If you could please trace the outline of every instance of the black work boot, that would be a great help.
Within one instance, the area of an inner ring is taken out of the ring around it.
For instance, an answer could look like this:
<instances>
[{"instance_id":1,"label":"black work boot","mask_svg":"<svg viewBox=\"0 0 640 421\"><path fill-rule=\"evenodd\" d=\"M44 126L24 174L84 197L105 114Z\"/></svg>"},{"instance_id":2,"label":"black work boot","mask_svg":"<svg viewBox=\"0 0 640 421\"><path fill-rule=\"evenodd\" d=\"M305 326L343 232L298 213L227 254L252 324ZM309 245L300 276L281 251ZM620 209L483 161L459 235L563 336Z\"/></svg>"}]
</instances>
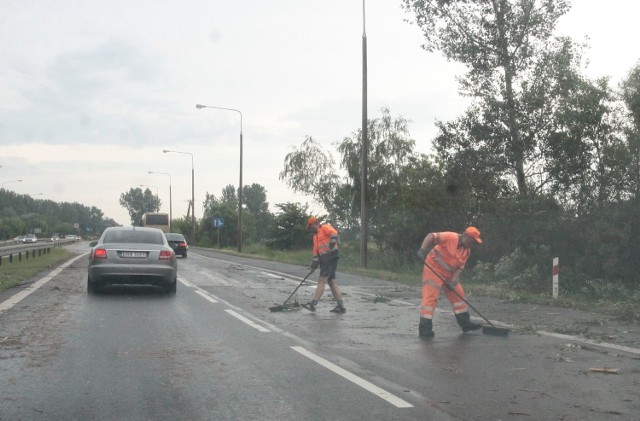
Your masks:
<instances>
[{"instance_id":1,"label":"black work boot","mask_svg":"<svg viewBox=\"0 0 640 421\"><path fill-rule=\"evenodd\" d=\"M434 336L434 333L432 327L432 319L422 318L420 318L419 329L419 336L422 338L430 338Z\"/></svg>"},{"instance_id":2,"label":"black work boot","mask_svg":"<svg viewBox=\"0 0 640 421\"><path fill-rule=\"evenodd\" d=\"M342 299L338 300L337 299L337 303L336 307L331 310L330 311L330 312L339 313L344 313L346 312L346 308L344 306Z\"/></svg>"},{"instance_id":3,"label":"black work boot","mask_svg":"<svg viewBox=\"0 0 640 421\"><path fill-rule=\"evenodd\" d=\"M316 310L315 306L317 303L317 301L316 300L312 300L306 303L302 303L301 306L306 309L312 312L315 312Z\"/></svg>"},{"instance_id":4,"label":"black work boot","mask_svg":"<svg viewBox=\"0 0 640 421\"><path fill-rule=\"evenodd\" d=\"M462 328L463 332L473 331L481 328L483 326L479 324L471 322L469 312L460 313L455 315L457 321L460 327Z\"/></svg>"},{"instance_id":5,"label":"black work boot","mask_svg":"<svg viewBox=\"0 0 640 421\"><path fill-rule=\"evenodd\" d=\"M334 308L330 310L330 312L337 313L344 313L346 312L346 308L337 304Z\"/></svg>"}]
</instances>

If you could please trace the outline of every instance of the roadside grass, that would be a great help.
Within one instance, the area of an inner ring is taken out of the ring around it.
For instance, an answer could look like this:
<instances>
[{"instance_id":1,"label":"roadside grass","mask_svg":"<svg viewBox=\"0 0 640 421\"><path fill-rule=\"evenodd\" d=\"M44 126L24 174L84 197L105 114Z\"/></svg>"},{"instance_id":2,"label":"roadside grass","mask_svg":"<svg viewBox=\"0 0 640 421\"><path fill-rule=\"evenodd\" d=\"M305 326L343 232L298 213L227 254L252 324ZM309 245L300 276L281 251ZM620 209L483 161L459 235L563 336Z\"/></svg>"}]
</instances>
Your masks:
<instances>
[{"instance_id":1,"label":"roadside grass","mask_svg":"<svg viewBox=\"0 0 640 421\"><path fill-rule=\"evenodd\" d=\"M72 253L60 247L55 247L51 249L50 253L39 256L26 258L24 256L20 262L15 257L13 263L9 263L8 259L4 258L0 267L0 292L18 285L34 277L39 273L46 270L51 270L67 259L72 256Z\"/></svg>"}]
</instances>

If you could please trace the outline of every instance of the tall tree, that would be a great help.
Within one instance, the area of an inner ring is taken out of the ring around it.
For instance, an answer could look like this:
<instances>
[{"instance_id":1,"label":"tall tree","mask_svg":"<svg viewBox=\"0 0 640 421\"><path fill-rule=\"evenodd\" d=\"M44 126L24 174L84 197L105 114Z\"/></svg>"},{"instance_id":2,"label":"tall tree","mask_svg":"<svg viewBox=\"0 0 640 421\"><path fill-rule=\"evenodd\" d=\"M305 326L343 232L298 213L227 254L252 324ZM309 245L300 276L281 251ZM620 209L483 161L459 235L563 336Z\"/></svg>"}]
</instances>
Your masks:
<instances>
[{"instance_id":1,"label":"tall tree","mask_svg":"<svg viewBox=\"0 0 640 421\"><path fill-rule=\"evenodd\" d=\"M335 161L332 155L327 151L311 136L307 136L299 148L296 148L285 157L284 168L279 174L279 178L285 182L287 186L298 192L313 196L329 213L334 214L334 201L336 189L340 182L339 177L336 172Z\"/></svg>"},{"instance_id":2,"label":"tall tree","mask_svg":"<svg viewBox=\"0 0 640 421\"><path fill-rule=\"evenodd\" d=\"M312 196L321 203L329 215L329 221L350 230L360 226L360 174L361 130L356 130L351 137L346 137L340 142L334 144L340 157L340 166L346 172L344 177L339 177L332 154L325 150L311 137L307 137L300 147L286 156L284 169L280 174L280 179L284 180L289 187ZM368 195L369 219L374 222L383 215L379 213L392 190L402 188L402 167L411 163L415 158L414 149L415 143L409 136L408 121L402 117L393 118L388 108L382 108L382 117L368 121L369 145Z\"/></svg>"},{"instance_id":3,"label":"tall tree","mask_svg":"<svg viewBox=\"0 0 640 421\"><path fill-rule=\"evenodd\" d=\"M502 149L506 164L512 173L520 194L527 195L529 188L527 177L528 159L537 152L537 144L530 142L536 138L526 137L522 133L531 133L523 123L526 119L527 103L525 99L531 72L544 61L544 52L558 49L553 46L551 36L558 19L569 10L569 1L559 0L404 0L405 9L415 13L417 25L422 29L426 41L423 47L428 51L440 51L449 59L465 64L468 70L465 77L460 79L462 93L470 96L486 99L482 107L499 127L490 134L494 149Z\"/></svg>"},{"instance_id":4,"label":"tall tree","mask_svg":"<svg viewBox=\"0 0 640 421\"><path fill-rule=\"evenodd\" d=\"M623 101L627 108L631 124L625 129L629 150L630 159L629 170L629 188L636 200L640 202L640 62L638 62L631 70L621 85L621 93Z\"/></svg>"},{"instance_id":5,"label":"tall tree","mask_svg":"<svg viewBox=\"0 0 640 421\"><path fill-rule=\"evenodd\" d=\"M257 241L261 241L267 238L269 234L269 225L272 219L272 215L269 211L269 204L266 199L267 199L266 189L262 186L256 183L254 183L248 186L244 186L243 193L244 202L246 209L254 218L256 222L256 228L255 237Z\"/></svg>"},{"instance_id":6,"label":"tall tree","mask_svg":"<svg viewBox=\"0 0 640 421\"><path fill-rule=\"evenodd\" d=\"M127 192L121 194L119 201L121 206L125 207L129 213L131 220L132 226L139 226L143 214L147 212L152 212L156 210L159 205L157 199L150 189L146 188L144 193L141 188L132 188Z\"/></svg>"},{"instance_id":7,"label":"tall tree","mask_svg":"<svg viewBox=\"0 0 640 421\"><path fill-rule=\"evenodd\" d=\"M408 126L409 121L401 116L393 118L388 108L381 108L381 117L369 121L367 130L369 139L368 164L368 212L372 234L375 236L376 227L394 210L388 206L389 199L405 187L407 181L403 169L415 162L416 158L414 151L415 141L410 138ZM360 210L361 168L362 132L359 130L350 137L346 137L336 146L341 157L341 167L346 170L349 199L353 205L349 216L354 219L359 219Z\"/></svg>"}]
</instances>

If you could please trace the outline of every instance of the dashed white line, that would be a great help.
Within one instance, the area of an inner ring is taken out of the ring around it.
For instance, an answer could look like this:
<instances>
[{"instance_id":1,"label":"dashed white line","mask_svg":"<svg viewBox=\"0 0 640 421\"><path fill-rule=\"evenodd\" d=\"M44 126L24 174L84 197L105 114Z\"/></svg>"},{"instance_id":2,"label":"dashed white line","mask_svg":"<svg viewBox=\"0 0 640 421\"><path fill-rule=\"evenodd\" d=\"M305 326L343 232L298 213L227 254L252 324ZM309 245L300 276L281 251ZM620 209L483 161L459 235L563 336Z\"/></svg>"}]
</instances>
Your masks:
<instances>
[{"instance_id":1,"label":"dashed white line","mask_svg":"<svg viewBox=\"0 0 640 421\"><path fill-rule=\"evenodd\" d=\"M194 287L194 285L184 279L180 277L178 277L178 280L186 286L189 287Z\"/></svg>"},{"instance_id":2,"label":"dashed white line","mask_svg":"<svg viewBox=\"0 0 640 421\"><path fill-rule=\"evenodd\" d=\"M241 321L261 332L270 332L270 330L269 330L245 317L234 311L229 309L224 310L229 314Z\"/></svg>"},{"instance_id":3,"label":"dashed white line","mask_svg":"<svg viewBox=\"0 0 640 421\"><path fill-rule=\"evenodd\" d=\"M407 402L385 390L344 369L313 353L302 347L296 346L290 347L297 352L335 373L359 386L399 408L410 408L414 406Z\"/></svg>"},{"instance_id":4,"label":"dashed white line","mask_svg":"<svg viewBox=\"0 0 640 421\"><path fill-rule=\"evenodd\" d=\"M196 290L195 292L207 300L213 303L217 303L219 302L210 296L210 295L199 290Z\"/></svg>"}]
</instances>

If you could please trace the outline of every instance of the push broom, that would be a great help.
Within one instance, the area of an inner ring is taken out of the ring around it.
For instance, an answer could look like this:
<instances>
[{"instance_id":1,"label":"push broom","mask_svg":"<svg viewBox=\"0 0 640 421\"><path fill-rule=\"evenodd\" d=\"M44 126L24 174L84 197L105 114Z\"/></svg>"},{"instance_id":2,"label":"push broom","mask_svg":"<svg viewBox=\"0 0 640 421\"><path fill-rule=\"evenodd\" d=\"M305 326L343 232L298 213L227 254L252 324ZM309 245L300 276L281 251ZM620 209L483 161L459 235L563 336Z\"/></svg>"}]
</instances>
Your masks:
<instances>
[{"instance_id":1,"label":"push broom","mask_svg":"<svg viewBox=\"0 0 640 421\"><path fill-rule=\"evenodd\" d=\"M287 303L295 293L315 270L315 268L308 273L300 283L293 291L285 301L280 305L273 306L269 308L271 312L279 312L286 311L287 309L286 305Z\"/></svg>"}]
</instances>

